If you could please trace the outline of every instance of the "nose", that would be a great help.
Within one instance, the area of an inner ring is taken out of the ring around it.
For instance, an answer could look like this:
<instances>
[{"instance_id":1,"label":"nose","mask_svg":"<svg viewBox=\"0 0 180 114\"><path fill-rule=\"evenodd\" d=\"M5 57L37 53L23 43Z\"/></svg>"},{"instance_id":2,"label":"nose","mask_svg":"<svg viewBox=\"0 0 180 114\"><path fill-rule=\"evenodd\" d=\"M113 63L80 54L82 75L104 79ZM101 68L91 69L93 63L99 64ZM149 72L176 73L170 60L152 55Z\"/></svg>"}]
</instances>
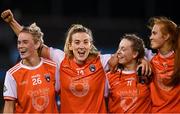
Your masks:
<instances>
[{"instance_id":1,"label":"nose","mask_svg":"<svg viewBox=\"0 0 180 114\"><path fill-rule=\"evenodd\" d=\"M120 49L118 49L117 52L118 55L120 53Z\"/></svg>"},{"instance_id":2,"label":"nose","mask_svg":"<svg viewBox=\"0 0 180 114\"><path fill-rule=\"evenodd\" d=\"M21 42L18 42L17 44L17 48L21 48L25 45Z\"/></svg>"},{"instance_id":3,"label":"nose","mask_svg":"<svg viewBox=\"0 0 180 114\"><path fill-rule=\"evenodd\" d=\"M151 34L149 38L151 41L153 39L153 35Z\"/></svg>"},{"instance_id":4,"label":"nose","mask_svg":"<svg viewBox=\"0 0 180 114\"><path fill-rule=\"evenodd\" d=\"M118 49L117 53L118 57L122 54L121 49Z\"/></svg>"},{"instance_id":5,"label":"nose","mask_svg":"<svg viewBox=\"0 0 180 114\"><path fill-rule=\"evenodd\" d=\"M85 45L82 41L79 45L79 48L84 48L85 46Z\"/></svg>"}]
</instances>

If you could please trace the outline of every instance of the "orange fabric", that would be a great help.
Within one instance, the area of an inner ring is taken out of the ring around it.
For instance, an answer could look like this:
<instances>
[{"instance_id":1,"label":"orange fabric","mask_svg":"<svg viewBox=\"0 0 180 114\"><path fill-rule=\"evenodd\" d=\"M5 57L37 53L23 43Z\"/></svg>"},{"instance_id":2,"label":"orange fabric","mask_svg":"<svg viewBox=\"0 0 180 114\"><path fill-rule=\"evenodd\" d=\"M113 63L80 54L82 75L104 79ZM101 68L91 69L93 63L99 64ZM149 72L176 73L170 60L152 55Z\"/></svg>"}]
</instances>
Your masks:
<instances>
[{"instance_id":1,"label":"orange fabric","mask_svg":"<svg viewBox=\"0 0 180 114\"><path fill-rule=\"evenodd\" d=\"M178 112L180 113L180 86L172 87L166 86L166 81L170 79L172 75L173 71L174 63L174 58L175 54L173 53L167 57L163 57L158 53L156 56L155 55L151 61L152 66L154 71L154 77L150 87L151 91L152 102L153 102L152 112L158 112L162 113L163 112L167 113Z\"/></svg>"},{"instance_id":2,"label":"orange fabric","mask_svg":"<svg viewBox=\"0 0 180 114\"><path fill-rule=\"evenodd\" d=\"M109 106L108 108L111 113L139 113L150 112L151 108L151 104L150 91L149 86L145 84L141 84L137 82L137 76L135 72L133 73L123 73L123 71L119 70L118 71L112 74L113 73L107 73L107 75L109 82L110 87L109 102Z\"/></svg>"},{"instance_id":3,"label":"orange fabric","mask_svg":"<svg viewBox=\"0 0 180 114\"><path fill-rule=\"evenodd\" d=\"M47 113L58 112L57 109L55 97L55 72L56 66L54 62L50 62L49 60L43 60L43 63L39 68L31 70L21 67L20 69L20 63L19 63L15 66L9 70L11 75L13 76L16 82L17 86L17 100L15 112L20 113L30 113L28 112L35 113ZM5 96L4 98L7 99L9 98Z\"/></svg>"},{"instance_id":4,"label":"orange fabric","mask_svg":"<svg viewBox=\"0 0 180 114\"><path fill-rule=\"evenodd\" d=\"M60 86L61 94L60 92L61 108L61 113L65 113L68 112L73 113L73 112L77 113L81 112L82 113L101 113L106 112L105 101L104 97L105 79L105 73L102 66L100 61L100 57L94 58L90 60L87 61L85 65L81 66L78 66L73 60L66 57L65 58L61 63L60 72Z\"/></svg>"}]
</instances>

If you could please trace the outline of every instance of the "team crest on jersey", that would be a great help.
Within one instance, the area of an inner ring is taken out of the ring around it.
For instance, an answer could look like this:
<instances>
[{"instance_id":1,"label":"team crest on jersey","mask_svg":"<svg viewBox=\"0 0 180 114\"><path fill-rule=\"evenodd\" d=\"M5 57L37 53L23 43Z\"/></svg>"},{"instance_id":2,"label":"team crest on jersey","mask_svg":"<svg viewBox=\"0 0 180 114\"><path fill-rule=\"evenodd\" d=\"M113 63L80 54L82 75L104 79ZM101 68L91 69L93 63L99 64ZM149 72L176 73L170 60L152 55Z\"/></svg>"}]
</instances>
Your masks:
<instances>
[{"instance_id":1,"label":"team crest on jersey","mask_svg":"<svg viewBox=\"0 0 180 114\"><path fill-rule=\"evenodd\" d=\"M49 105L50 99L48 95L49 91L50 93L50 88L40 88L37 90L30 90L27 92L27 96L28 94L29 96L32 100L32 105L34 109L38 111L42 111L46 109L47 109L48 105Z\"/></svg>"},{"instance_id":2,"label":"team crest on jersey","mask_svg":"<svg viewBox=\"0 0 180 114\"><path fill-rule=\"evenodd\" d=\"M69 86L69 88L73 94L74 95L78 97L82 97L87 95L89 91L89 87L90 89L89 85L88 80L89 82L89 78L84 79L84 78L79 79L73 78L70 79L71 82Z\"/></svg>"},{"instance_id":3,"label":"team crest on jersey","mask_svg":"<svg viewBox=\"0 0 180 114\"><path fill-rule=\"evenodd\" d=\"M95 72L96 70L96 68L94 64L91 64L89 67L89 68L91 72Z\"/></svg>"},{"instance_id":4,"label":"team crest on jersey","mask_svg":"<svg viewBox=\"0 0 180 114\"><path fill-rule=\"evenodd\" d=\"M121 97L120 104L121 107L124 111L125 112L131 109L137 105L135 104L137 100L137 97Z\"/></svg>"},{"instance_id":5,"label":"team crest on jersey","mask_svg":"<svg viewBox=\"0 0 180 114\"><path fill-rule=\"evenodd\" d=\"M49 74L45 74L44 76L47 82L50 82L50 75Z\"/></svg>"},{"instance_id":6,"label":"team crest on jersey","mask_svg":"<svg viewBox=\"0 0 180 114\"><path fill-rule=\"evenodd\" d=\"M7 88L4 84L3 92L6 92L7 90Z\"/></svg>"}]
</instances>

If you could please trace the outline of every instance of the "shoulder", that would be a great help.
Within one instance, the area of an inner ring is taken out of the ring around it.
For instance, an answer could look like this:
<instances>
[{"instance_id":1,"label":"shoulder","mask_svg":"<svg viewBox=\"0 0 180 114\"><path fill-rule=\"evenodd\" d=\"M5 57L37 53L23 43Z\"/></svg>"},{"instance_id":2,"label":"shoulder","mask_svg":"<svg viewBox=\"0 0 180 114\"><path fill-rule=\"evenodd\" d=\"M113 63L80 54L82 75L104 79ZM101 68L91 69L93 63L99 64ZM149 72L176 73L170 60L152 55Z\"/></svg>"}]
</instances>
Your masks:
<instances>
[{"instance_id":1,"label":"shoulder","mask_svg":"<svg viewBox=\"0 0 180 114\"><path fill-rule=\"evenodd\" d=\"M100 54L100 59L103 60L109 60L111 56L111 54Z\"/></svg>"},{"instance_id":2,"label":"shoulder","mask_svg":"<svg viewBox=\"0 0 180 114\"><path fill-rule=\"evenodd\" d=\"M8 73L12 75L12 74L16 72L23 67L21 65L20 63L21 62L18 63L7 71Z\"/></svg>"},{"instance_id":3,"label":"shoulder","mask_svg":"<svg viewBox=\"0 0 180 114\"><path fill-rule=\"evenodd\" d=\"M57 65L54 61L44 58L42 58L43 63L51 66L56 66Z\"/></svg>"},{"instance_id":4,"label":"shoulder","mask_svg":"<svg viewBox=\"0 0 180 114\"><path fill-rule=\"evenodd\" d=\"M110 71L106 73L106 74L109 79L113 77L115 77L119 75L121 74L119 73L123 72L119 69L115 72L112 72Z\"/></svg>"}]
</instances>

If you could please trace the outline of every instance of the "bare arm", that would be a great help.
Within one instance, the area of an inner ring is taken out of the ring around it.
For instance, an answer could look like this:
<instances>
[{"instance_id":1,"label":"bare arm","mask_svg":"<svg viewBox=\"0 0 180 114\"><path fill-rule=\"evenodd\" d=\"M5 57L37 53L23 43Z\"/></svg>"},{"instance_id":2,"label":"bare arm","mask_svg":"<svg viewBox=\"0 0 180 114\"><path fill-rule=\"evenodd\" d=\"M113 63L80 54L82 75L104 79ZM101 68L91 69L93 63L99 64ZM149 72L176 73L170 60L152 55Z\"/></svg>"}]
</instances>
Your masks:
<instances>
[{"instance_id":1,"label":"bare arm","mask_svg":"<svg viewBox=\"0 0 180 114\"><path fill-rule=\"evenodd\" d=\"M13 15L11 11L11 10L8 9L8 10L3 11L1 14L2 19L7 23L8 23L13 30L17 36L18 36L18 35L22 29L23 27L15 20Z\"/></svg>"},{"instance_id":2,"label":"bare arm","mask_svg":"<svg viewBox=\"0 0 180 114\"><path fill-rule=\"evenodd\" d=\"M118 60L117 53L116 53L112 54L112 55L108 62L110 70L112 73L116 71L118 66Z\"/></svg>"},{"instance_id":3,"label":"bare arm","mask_svg":"<svg viewBox=\"0 0 180 114\"><path fill-rule=\"evenodd\" d=\"M7 113L13 113L15 108L15 101L7 100L6 99L4 107L4 111L2 112Z\"/></svg>"},{"instance_id":4,"label":"bare arm","mask_svg":"<svg viewBox=\"0 0 180 114\"><path fill-rule=\"evenodd\" d=\"M9 24L9 25L15 33L17 36L18 36L20 32L23 28L24 27L20 25L15 19L12 12L10 12L12 11L8 9L8 10L3 11L1 14L2 19L7 23ZM46 58L50 58L50 56L49 47L43 44L40 53L39 51L40 55L41 56Z\"/></svg>"},{"instance_id":5,"label":"bare arm","mask_svg":"<svg viewBox=\"0 0 180 114\"><path fill-rule=\"evenodd\" d=\"M42 50L40 52L40 56L46 58L50 59L50 51L49 47L44 44L42 46Z\"/></svg>"}]
</instances>

